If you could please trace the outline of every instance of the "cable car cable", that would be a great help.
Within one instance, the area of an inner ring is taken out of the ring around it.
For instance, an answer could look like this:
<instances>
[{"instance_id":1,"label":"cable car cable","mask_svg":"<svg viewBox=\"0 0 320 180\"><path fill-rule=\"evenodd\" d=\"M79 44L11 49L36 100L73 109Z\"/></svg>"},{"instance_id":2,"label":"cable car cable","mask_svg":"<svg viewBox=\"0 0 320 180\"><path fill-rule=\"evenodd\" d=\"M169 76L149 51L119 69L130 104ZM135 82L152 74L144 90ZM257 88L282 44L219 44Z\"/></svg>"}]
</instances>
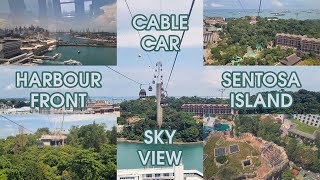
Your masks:
<instances>
[{"instance_id":1,"label":"cable car cable","mask_svg":"<svg viewBox=\"0 0 320 180\"><path fill-rule=\"evenodd\" d=\"M23 126L8 118L0 114L0 116L9 121L12 123L13 123L19 126L20 127L21 127L26 130L32 133L35 133L33 131Z\"/></svg>"},{"instance_id":2,"label":"cable car cable","mask_svg":"<svg viewBox=\"0 0 320 180\"><path fill-rule=\"evenodd\" d=\"M141 83L123 74L116 70L115 70L112 68L108 66L106 66L106 67L120 75L135 83L141 86L142 85L149 85L147 84Z\"/></svg>"},{"instance_id":3,"label":"cable car cable","mask_svg":"<svg viewBox=\"0 0 320 180\"><path fill-rule=\"evenodd\" d=\"M130 14L132 19L133 19L133 15L128 3L127 0L125 0L126 5ZM148 58L150 63L150 67L153 67L153 62L152 62L150 57L148 53L144 53L146 54ZM137 31L137 32L139 36L140 40L142 40L142 37L139 31Z\"/></svg>"},{"instance_id":4,"label":"cable car cable","mask_svg":"<svg viewBox=\"0 0 320 180\"><path fill-rule=\"evenodd\" d=\"M175 57L170 73L166 86L165 90L166 89L167 90L169 82L170 82L173 70L174 69L177 58L180 51L177 51ZM195 0L193 0L188 14L188 20L186 21L189 21L190 17L192 11L194 6ZM182 34L181 39L179 46L180 49L186 30L185 29Z\"/></svg>"}]
</instances>

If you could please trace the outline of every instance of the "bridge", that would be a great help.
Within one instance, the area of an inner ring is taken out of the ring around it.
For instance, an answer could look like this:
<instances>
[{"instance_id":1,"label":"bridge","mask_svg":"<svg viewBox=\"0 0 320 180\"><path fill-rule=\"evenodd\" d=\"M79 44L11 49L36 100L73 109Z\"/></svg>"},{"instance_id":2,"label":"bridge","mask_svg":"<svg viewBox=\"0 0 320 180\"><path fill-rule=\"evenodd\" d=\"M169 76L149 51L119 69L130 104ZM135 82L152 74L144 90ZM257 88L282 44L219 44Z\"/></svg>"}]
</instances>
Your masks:
<instances>
[{"instance_id":1,"label":"bridge","mask_svg":"<svg viewBox=\"0 0 320 180\"><path fill-rule=\"evenodd\" d=\"M57 46L85 46L102 47L112 47L116 48L117 46L116 42L59 42L58 41Z\"/></svg>"}]
</instances>

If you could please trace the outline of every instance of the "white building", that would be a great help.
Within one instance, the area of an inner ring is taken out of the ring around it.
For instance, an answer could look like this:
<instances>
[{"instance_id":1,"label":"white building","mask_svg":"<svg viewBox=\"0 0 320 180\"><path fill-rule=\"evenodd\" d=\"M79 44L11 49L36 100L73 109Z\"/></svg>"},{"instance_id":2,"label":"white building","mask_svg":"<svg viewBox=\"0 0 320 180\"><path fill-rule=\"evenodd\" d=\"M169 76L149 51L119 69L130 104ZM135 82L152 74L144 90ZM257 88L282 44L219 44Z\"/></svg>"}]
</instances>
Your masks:
<instances>
[{"instance_id":1,"label":"white building","mask_svg":"<svg viewBox=\"0 0 320 180\"><path fill-rule=\"evenodd\" d=\"M202 180L204 175L200 172L196 170L184 170L184 166L180 164L180 166L169 167L159 168L151 168L133 169L129 169L117 170L117 180L161 180Z\"/></svg>"},{"instance_id":2,"label":"white building","mask_svg":"<svg viewBox=\"0 0 320 180\"><path fill-rule=\"evenodd\" d=\"M320 127L320 115L318 114L295 114L294 113L293 118L298 120L303 123L311 126Z\"/></svg>"},{"instance_id":3,"label":"white building","mask_svg":"<svg viewBox=\"0 0 320 180\"><path fill-rule=\"evenodd\" d=\"M3 39L5 40L0 40L0 59L8 59L13 57L21 53L21 42L20 40L12 39Z\"/></svg>"}]
</instances>

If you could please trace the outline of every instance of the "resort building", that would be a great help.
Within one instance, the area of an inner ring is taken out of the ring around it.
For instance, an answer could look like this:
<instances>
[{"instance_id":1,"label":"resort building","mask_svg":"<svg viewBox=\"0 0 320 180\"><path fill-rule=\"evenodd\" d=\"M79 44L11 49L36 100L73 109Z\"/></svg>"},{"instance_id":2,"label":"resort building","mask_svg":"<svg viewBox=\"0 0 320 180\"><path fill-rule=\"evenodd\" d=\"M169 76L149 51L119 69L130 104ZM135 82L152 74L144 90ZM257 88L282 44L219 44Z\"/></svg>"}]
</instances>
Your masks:
<instances>
[{"instance_id":1,"label":"resort building","mask_svg":"<svg viewBox=\"0 0 320 180\"><path fill-rule=\"evenodd\" d=\"M318 114L295 114L294 113L293 118L298 120L303 123L311 126L320 127L320 115Z\"/></svg>"},{"instance_id":2,"label":"resort building","mask_svg":"<svg viewBox=\"0 0 320 180\"><path fill-rule=\"evenodd\" d=\"M20 40L12 39L3 39L5 40L0 40L0 59L8 59L20 54L21 52L21 42Z\"/></svg>"},{"instance_id":3,"label":"resort building","mask_svg":"<svg viewBox=\"0 0 320 180\"><path fill-rule=\"evenodd\" d=\"M281 128L282 133L283 133L286 135L304 140L304 141L313 142L316 138L320 138L320 131L315 130L312 134L310 132L308 133L297 129L297 124L288 119L285 119ZM310 123L307 125L311 125L312 123L313 122L320 121L316 119L320 116L318 115L310 115L310 117L309 118L309 114L302 115L304 114L295 114L297 115L293 115L293 118L298 120L302 123L306 123L304 124Z\"/></svg>"},{"instance_id":4,"label":"resort building","mask_svg":"<svg viewBox=\"0 0 320 180\"><path fill-rule=\"evenodd\" d=\"M320 39L310 38L306 37L308 36L294 35L281 33L276 35L276 41L277 45L292 47L298 50L305 52L315 52L316 54L320 54Z\"/></svg>"},{"instance_id":5,"label":"resort building","mask_svg":"<svg viewBox=\"0 0 320 180\"><path fill-rule=\"evenodd\" d=\"M38 147L51 146L64 146L67 142L67 136L63 135L42 135L40 139L39 138Z\"/></svg>"},{"instance_id":6,"label":"resort building","mask_svg":"<svg viewBox=\"0 0 320 180\"><path fill-rule=\"evenodd\" d=\"M295 54L293 54L289 56L280 61L281 63L282 64L287 66L291 66L296 64L301 61L302 58L299 57Z\"/></svg>"},{"instance_id":7,"label":"resort building","mask_svg":"<svg viewBox=\"0 0 320 180\"><path fill-rule=\"evenodd\" d=\"M96 114L106 114L113 113L117 115L117 117L120 117L120 108L119 106L115 106L111 103L107 101L103 100L89 100L87 103L86 109L87 113Z\"/></svg>"},{"instance_id":8,"label":"resort building","mask_svg":"<svg viewBox=\"0 0 320 180\"><path fill-rule=\"evenodd\" d=\"M234 109L231 109L228 104L183 104L182 107L181 107L184 112L193 113L198 115L209 114L225 114L236 115L238 114L238 110Z\"/></svg>"},{"instance_id":9,"label":"resort building","mask_svg":"<svg viewBox=\"0 0 320 180\"><path fill-rule=\"evenodd\" d=\"M133 169L129 169L117 170L117 180L156 180L160 179L169 180L202 180L204 175L200 172L196 170L184 170L184 166L180 164L180 166L169 167L161 168L153 168Z\"/></svg>"}]
</instances>

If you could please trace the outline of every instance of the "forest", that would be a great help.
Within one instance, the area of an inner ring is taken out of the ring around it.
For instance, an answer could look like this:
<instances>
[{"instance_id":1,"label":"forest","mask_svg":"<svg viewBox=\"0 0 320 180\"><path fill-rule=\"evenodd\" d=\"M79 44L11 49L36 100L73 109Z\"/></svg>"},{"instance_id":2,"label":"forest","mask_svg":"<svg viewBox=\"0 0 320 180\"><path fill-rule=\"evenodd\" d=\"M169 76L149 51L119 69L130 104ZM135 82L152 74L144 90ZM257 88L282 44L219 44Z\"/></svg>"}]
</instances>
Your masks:
<instances>
[{"instance_id":1,"label":"forest","mask_svg":"<svg viewBox=\"0 0 320 180\"><path fill-rule=\"evenodd\" d=\"M106 130L105 125L93 123L94 124L85 125L80 127L76 126L72 127L67 135L67 145L56 147L45 146L44 148L37 148L37 140L42 135L51 133L48 128L40 128L33 134L20 134L16 136L10 136L5 139L0 139L0 180L19 180L23 179L28 180L35 179L42 180L65 179L63 180L86 179L94 180L107 179L116 179L116 157L117 153L116 146L116 127L113 127L112 130Z\"/></svg>"},{"instance_id":2,"label":"forest","mask_svg":"<svg viewBox=\"0 0 320 180\"><path fill-rule=\"evenodd\" d=\"M202 122L198 121L193 118L193 114L183 112L181 108L182 105L188 103L226 103L226 101L219 99L210 98L188 97L184 97L178 98L170 97L168 99L169 103L168 107L164 107L163 118L163 129L176 129L177 133L175 136L175 141L186 142L193 142L202 141ZM118 120L118 124L126 125L123 132L118 137L125 138L132 140L143 140L143 130L150 128L157 128L156 115L156 105L154 96L144 100L134 100L122 102L120 105L121 109L121 116ZM127 118L137 117L139 120L138 122L128 123Z\"/></svg>"},{"instance_id":3,"label":"forest","mask_svg":"<svg viewBox=\"0 0 320 180\"><path fill-rule=\"evenodd\" d=\"M243 57L246 53L249 46L255 51L259 46L263 50L255 57L245 57L243 61L239 64L244 65L274 65L284 58L292 54L294 50L290 49L285 50L279 48L275 48L275 37L277 33L284 33L300 35L305 35L311 38L320 38L320 20L303 20L305 21L291 19L285 20L286 19L271 20L271 21L266 18L257 18L258 23L255 25L250 25L251 17L244 17L246 18L234 19L228 19L227 21L228 25L222 24L217 25L223 27L224 31L219 33L219 35L222 40L217 46L211 49L212 57L215 61L214 65L225 65L232 62L235 56ZM301 58L304 60L309 60L305 63L300 64L302 65L307 64L320 63L315 60L315 53L310 53Z\"/></svg>"},{"instance_id":4,"label":"forest","mask_svg":"<svg viewBox=\"0 0 320 180\"><path fill-rule=\"evenodd\" d=\"M280 130L281 123L271 118L266 119L262 121L259 118L261 117L259 115L253 116L255 115L240 115L235 121L236 126L235 129L237 134L249 132L256 136L268 141L271 141L285 148L287 154L290 161L292 161L300 166L304 167L304 168L312 171L318 173L320 172L320 150L319 152L320 144L320 138L317 138L314 145L307 142L300 141L295 138L288 136L281 138ZM316 151L314 147L318 148ZM285 175L288 176L288 174Z\"/></svg>"},{"instance_id":5,"label":"forest","mask_svg":"<svg viewBox=\"0 0 320 180\"><path fill-rule=\"evenodd\" d=\"M289 91L285 91L284 89L280 91L282 91L292 95L293 101L293 105L289 108L272 108L266 109L261 107L249 109L240 109L239 114L319 114L320 110L320 92L310 91L302 89L299 90L295 92ZM255 99L255 96L253 95L252 99ZM254 101L252 100L251 104ZM276 94L276 91L272 91L275 92Z\"/></svg>"}]
</instances>

